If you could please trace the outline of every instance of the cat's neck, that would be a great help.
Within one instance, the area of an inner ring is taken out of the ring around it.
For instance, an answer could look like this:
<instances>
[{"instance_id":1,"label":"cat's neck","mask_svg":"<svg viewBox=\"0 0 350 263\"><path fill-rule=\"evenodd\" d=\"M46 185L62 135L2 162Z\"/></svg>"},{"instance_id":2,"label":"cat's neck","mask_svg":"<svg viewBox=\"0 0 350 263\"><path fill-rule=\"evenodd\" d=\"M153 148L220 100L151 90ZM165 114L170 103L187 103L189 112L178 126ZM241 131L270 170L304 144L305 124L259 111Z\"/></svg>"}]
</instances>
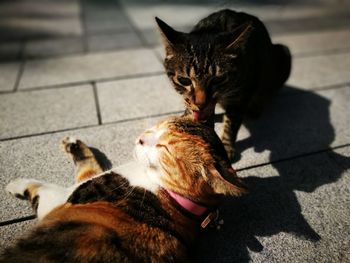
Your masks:
<instances>
[{"instance_id":1,"label":"cat's neck","mask_svg":"<svg viewBox=\"0 0 350 263\"><path fill-rule=\"evenodd\" d=\"M131 186L140 187L141 187L155 194L156 194L159 189L159 185L155 183L150 180L145 167L138 162L136 161L132 161L114 168L113 167L113 171L118 173L120 174L128 180Z\"/></svg>"}]
</instances>

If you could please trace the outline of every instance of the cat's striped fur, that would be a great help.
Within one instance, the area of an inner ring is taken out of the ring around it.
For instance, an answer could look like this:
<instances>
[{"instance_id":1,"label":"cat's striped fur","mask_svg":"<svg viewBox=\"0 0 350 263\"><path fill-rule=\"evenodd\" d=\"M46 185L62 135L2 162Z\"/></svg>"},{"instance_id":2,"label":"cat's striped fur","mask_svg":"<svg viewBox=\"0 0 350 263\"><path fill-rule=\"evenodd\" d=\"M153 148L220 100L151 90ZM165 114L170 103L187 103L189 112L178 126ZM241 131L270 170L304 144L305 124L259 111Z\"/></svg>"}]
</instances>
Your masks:
<instances>
[{"instance_id":1,"label":"cat's striped fur","mask_svg":"<svg viewBox=\"0 0 350 263\"><path fill-rule=\"evenodd\" d=\"M223 194L240 195L244 190L230 165L225 150L216 135L212 130L186 118L171 118L144 132L136 142L135 151L137 162L125 168L118 169L99 174L102 170L89 148L79 140L65 139L63 143L65 151L69 153L77 166L76 185L67 189L29 179L19 179L7 185L7 190L16 196L28 199L37 211L40 220L37 227L26 237L21 239L14 247L8 248L2 256L0 262L189 262L191 257L190 250L197 234L203 217L194 216L178 204L169 194L169 189L208 208L217 206ZM55 200L51 203L52 194Z\"/></svg>"},{"instance_id":2,"label":"cat's striped fur","mask_svg":"<svg viewBox=\"0 0 350 263\"><path fill-rule=\"evenodd\" d=\"M236 139L237 133L245 116L256 117L261 113L263 107L283 85L290 73L291 67L291 56L287 47L279 44L272 44L270 37L263 23L257 18L242 12L236 12L232 10L222 10L212 14L198 22L190 33L177 32L161 20L156 18L159 27L164 40L166 54L164 62L164 66L168 76L176 91L183 96L186 108L186 114L192 115L196 119L213 127L215 106L218 102L224 109L226 114L222 137L223 142L230 158L234 157L232 146Z\"/></svg>"}]
</instances>

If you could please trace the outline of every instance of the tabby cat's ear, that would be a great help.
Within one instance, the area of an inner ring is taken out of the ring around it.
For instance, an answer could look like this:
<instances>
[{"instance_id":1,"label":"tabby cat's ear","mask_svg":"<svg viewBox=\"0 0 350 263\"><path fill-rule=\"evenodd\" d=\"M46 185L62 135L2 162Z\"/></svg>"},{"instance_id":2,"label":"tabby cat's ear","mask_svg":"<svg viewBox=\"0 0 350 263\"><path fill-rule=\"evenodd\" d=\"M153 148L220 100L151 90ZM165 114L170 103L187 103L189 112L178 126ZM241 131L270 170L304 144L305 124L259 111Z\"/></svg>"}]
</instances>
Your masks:
<instances>
[{"instance_id":1,"label":"tabby cat's ear","mask_svg":"<svg viewBox=\"0 0 350 263\"><path fill-rule=\"evenodd\" d=\"M157 17L155 17L155 19L157 23L160 30L167 53L173 51L174 47L180 44L183 44L184 42L184 33L174 30L173 28L168 25L163 21Z\"/></svg>"},{"instance_id":2,"label":"tabby cat's ear","mask_svg":"<svg viewBox=\"0 0 350 263\"><path fill-rule=\"evenodd\" d=\"M238 49L244 49L246 43L253 29L253 27L251 23L245 23L236 28L234 31L229 33L229 42L225 48L225 50L229 52L234 51Z\"/></svg>"},{"instance_id":3,"label":"tabby cat's ear","mask_svg":"<svg viewBox=\"0 0 350 263\"><path fill-rule=\"evenodd\" d=\"M210 171L211 178L209 179L212 187L217 194L229 195L238 196L243 194L247 192L247 191L241 180L237 177L236 173L233 168L230 167L226 168L222 168L218 169L214 167L213 167L209 169Z\"/></svg>"}]
</instances>

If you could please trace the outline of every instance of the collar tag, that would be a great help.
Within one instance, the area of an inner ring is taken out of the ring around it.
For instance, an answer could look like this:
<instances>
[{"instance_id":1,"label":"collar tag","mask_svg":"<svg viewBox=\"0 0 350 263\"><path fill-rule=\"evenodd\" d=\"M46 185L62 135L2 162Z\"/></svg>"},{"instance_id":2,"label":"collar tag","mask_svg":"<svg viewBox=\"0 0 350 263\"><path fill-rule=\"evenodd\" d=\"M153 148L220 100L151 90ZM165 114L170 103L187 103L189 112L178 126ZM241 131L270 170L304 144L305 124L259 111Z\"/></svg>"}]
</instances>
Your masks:
<instances>
[{"instance_id":1,"label":"collar tag","mask_svg":"<svg viewBox=\"0 0 350 263\"><path fill-rule=\"evenodd\" d=\"M201 226L202 228L206 228L212 221L217 219L219 215L219 214L218 210L216 210L208 214L206 218L202 221Z\"/></svg>"}]
</instances>

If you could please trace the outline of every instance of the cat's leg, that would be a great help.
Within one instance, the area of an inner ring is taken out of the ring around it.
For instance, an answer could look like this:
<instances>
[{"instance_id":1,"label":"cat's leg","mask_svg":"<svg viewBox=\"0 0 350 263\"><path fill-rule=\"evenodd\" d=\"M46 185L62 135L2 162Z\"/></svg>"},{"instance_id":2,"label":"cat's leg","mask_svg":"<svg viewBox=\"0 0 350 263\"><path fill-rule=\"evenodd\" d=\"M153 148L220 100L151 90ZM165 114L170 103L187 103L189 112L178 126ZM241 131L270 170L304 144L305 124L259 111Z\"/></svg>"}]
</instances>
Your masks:
<instances>
[{"instance_id":1,"label":"cat's leg","mask_svg":"<svg viewBox=\"0 0 350 263\"><path fill-rule=\"evenodd\" d=\"M104 171L101 166L96 159L95 155L93 153L82 141L75 139L71 137L66 137L62 142L63 148L65 152L69 154L76 166L76 182L78 183L88 179L95 175L102 173Z\"/></svg>"},{"instance_id":2,"label":"cat's leg","mask_svg":"<svg viewBox=\"0 0 350 263\"><path fill-rule=\"evenodd\" d=\"M241 115L237 115L227 114L227 112L224 116L222 132L221 137L222 142L230 160L232 161L234 157L235 152L234 149L234 144L237 138L237 136L238 132L243 120L243 118Z\"/></svg>"},{"instance_id":3,"label":"cat's leg","mask_svg":"<svg viewBox=\"0 0 350 263\"><path fill-rule=\"evenodd\" d=\"M6 186L6 191L18 198L30 201L31 204L39 220L46 216L52 210L60 205L64 204L71 193L73 189L69 188L65 188L54 184L50 184L46 183L33 179L25 179L19 178L12 181Z\"/></svg>"}]
</instances>

